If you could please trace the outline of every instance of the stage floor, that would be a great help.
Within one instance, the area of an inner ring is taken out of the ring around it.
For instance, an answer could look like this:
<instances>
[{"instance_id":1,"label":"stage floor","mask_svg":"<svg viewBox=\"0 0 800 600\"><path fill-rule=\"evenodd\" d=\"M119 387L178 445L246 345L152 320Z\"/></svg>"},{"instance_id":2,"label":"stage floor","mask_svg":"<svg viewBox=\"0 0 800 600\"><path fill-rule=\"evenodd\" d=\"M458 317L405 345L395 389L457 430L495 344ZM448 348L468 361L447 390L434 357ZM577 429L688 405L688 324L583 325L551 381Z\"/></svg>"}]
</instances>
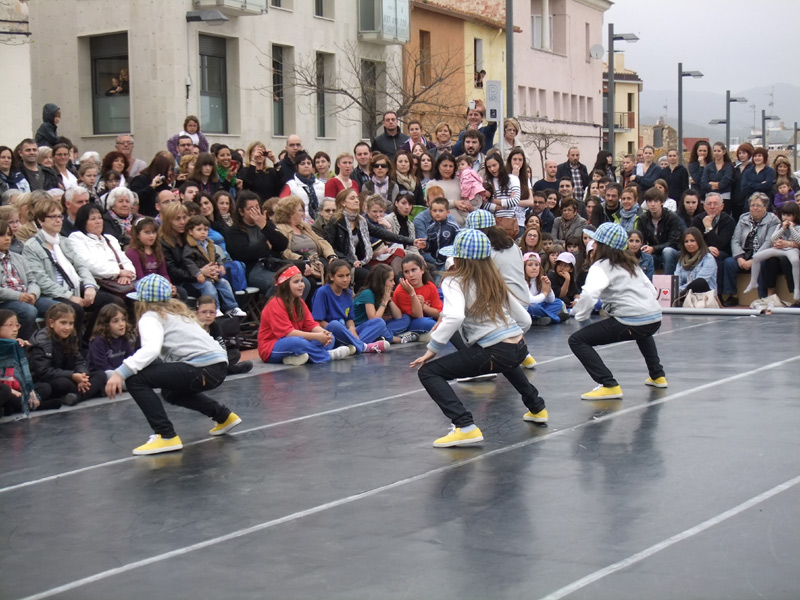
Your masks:
<instances>
[{"instance_id":1,"label":"stage floor","mask_svg":"<svg viewBox=\"0 0 800 600\"><path fill-rule=\"evenodd\" d=\"M0 598L117 599L317 599L664 599L800 598L800 319L794 316L708 317L667 315L656 339L670 386L662 391L644 386L645 366L634 343L617 344L599 350L624 389L624 401L584 402L578 396L595 386L566 345L576 323L533 329L526 337L539 366L528 374L547 402L551 422L546 428L522 421L524 406L507 381L455 385L487 438L481 446L436 450L431 444L449 425L407 364L425 350L421 344L392 347L388 354L357 357L336 363L288 368L261 365L250 375L233 378L212 394L236 411L245 422L230 436L209 437L211 422L198 413L167 406L186 448L180 453L135 458L130 451L151 433L133 400L95 401L68 410L0 423Z\"/></svg>"}]
</instances>

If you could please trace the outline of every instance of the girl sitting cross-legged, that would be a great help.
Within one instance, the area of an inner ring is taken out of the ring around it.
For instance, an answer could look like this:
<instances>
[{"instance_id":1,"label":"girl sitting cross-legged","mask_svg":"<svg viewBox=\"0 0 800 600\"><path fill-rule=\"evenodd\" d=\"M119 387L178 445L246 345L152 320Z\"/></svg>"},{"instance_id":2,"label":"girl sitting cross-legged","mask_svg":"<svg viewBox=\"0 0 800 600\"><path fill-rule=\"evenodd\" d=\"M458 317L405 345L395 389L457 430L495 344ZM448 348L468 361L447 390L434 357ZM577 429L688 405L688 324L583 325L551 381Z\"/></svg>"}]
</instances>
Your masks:
<instances>
[{"instance_id":1,"label":"girl sitting cross-legged","mask_svg":"<svg viewBox=\"0 0 800 600\"><path fill-rule=\"evenodd\" d=\"M336 344L353 347L358 355L365 352L378 353L385 352L389 347L389 341L378 340L385 327L382 319L372 319L363 323L358 328L354 321L353 293L350 288L351 276L351 267L345 260L337 259L329 264L326 269L327 284L316 291L312 305L312 316L323 328L332 333ZM363 333L372 341L368 343L360 338Z\"/></svg>"},{"instance_id":2,"label":"girl sitting cross-legged","mask_svg":"<svg viewBox=\"0 0 800 600\"><path fill-rule=\"evenodd\" d=\"M275 296L267 303L262 312L258 337L258 347L259 357L265 362L301 365L307 362L322 363L345 358L350 355L350 349L344 345L334 349L333 334L319 325L314 319L302 299L305 286L302 274L296 265L286 265L275 274Z\"/></svg>"}]
</instances>

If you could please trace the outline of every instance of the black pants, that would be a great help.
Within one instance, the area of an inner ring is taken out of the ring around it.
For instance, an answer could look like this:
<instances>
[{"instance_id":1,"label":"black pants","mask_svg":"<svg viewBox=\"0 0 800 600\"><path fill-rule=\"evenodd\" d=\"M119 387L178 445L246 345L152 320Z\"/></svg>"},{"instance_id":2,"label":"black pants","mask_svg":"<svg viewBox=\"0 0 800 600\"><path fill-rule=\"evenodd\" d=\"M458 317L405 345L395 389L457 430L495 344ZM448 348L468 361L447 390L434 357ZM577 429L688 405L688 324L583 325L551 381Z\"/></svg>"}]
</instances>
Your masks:
<instances>
[{"instance_id":1,"label":"black pants","mask_svg":"<svg viewBox=\"0 0 800 600\"><path fill-rule=\"evenodd\" d=\"M0 384L0 416L5 416L17 413L22 412L22 398L14 395L11 389L8 385ZM40 400L39 410L57 409L61 407L61 403L59 399L50 400L51 393L51 389L49 385L45 383L34 383L34 389Z\"/></svg>"},{"instance_id":2,"label":"black pants","mask_svg":"<svg viewBox=\"0 0 800 600\"><path fill-rule=\"evenodd\" d=\"M582 364L594 381L606 387L618 386L618 382L593 347L624 341L635 340L645 360L649 375L653 379L665 376L658 354L653 336L661 326L661 322L638 326L624 325L612 317L601 321L588 325L571 335L568 341L570 348Z\"/></svg>"},{"instance_id":3,"label":"black pants","mask_svg":"<svg viewBox=\"0 0 800 600\"><path fill-rule=\"evenodd\" d=\"M524 404L534 415L545 408L545 403L523 372L519 364L529 355L524 339L516 343L500 342L487 348L475 345L424 364L419 371L419 379L431 397L456 427L462 428L474 423L473 416L466 408L447 382L457 378L484 375L490 373L502 373L521 395Z\"/></svg>"},{"instance_id":4,"label":"black pants","mask_svg":"<svg viewBox=\"0 0 800 600\"><path fill-rule=\"evenodd\" d=\"M126 388L144 414L154 432L167 439L177 436L159 397L153 388L160 388L163 399L169 403L197 411L221 423L227 419L232 411L201 392L216 388L224 381L227 367L226 363L218 363L204 367L196 367L186 363L166 363L158 361L151 364L126 380Z\"/></svg>"},{"instance_id":5,"label":"black pants","mask_svg":"<svg viewBox=\"0 0 800 600\"><path fill-rule=\"evenodd\" d=\"M98 395L103 391L107 378L105 372L97 370L88 372L90 380L90 389L86 392L82 393L78 391L78 387L72 379L64 377L58 377L48 382L51 389L51 396L54 398L62 398L69 393L75 393L78 397L78 402L80 402Z\"/></svg>"},{"instance_id":6,"label":"black pants","mask_svg":"<svg viewBox=\"0 0 800 600\"><path fill-rule=\"evenodd\" d=\"M791 293L794 288L794 284L793 269L791 264L788 259L784 257L778 258L770 258L763 263L762 270L762 275L764 287L768 289L776 288L778 275L782 272L786 279L788 289Z\"/></svg>"}]
</instances>

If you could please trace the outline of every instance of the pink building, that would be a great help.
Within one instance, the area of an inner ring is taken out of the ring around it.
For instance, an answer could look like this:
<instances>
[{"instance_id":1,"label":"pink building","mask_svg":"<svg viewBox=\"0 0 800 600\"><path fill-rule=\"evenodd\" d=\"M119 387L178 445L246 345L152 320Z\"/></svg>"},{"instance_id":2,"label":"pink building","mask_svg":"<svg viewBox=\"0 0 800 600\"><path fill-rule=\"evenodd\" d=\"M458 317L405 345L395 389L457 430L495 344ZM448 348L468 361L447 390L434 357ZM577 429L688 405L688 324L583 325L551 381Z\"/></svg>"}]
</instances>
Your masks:
<instances>
[{"instance_id":1,"label":"pink building","mask_svg":"<svg viewBox=\"0 0 800 600\"><path fill-rule=\"evenodd\" d=\"M577 146L581 151L581 160L589 169L593 165L598 151L602 148L603 99L603 15L613 4L608 0L514 0L514 21L523 31L514 35L514 109L524 133L521 138L535 176L541 176L544 157L563 162L570 146Z\"/></svg>"}]
</instances>

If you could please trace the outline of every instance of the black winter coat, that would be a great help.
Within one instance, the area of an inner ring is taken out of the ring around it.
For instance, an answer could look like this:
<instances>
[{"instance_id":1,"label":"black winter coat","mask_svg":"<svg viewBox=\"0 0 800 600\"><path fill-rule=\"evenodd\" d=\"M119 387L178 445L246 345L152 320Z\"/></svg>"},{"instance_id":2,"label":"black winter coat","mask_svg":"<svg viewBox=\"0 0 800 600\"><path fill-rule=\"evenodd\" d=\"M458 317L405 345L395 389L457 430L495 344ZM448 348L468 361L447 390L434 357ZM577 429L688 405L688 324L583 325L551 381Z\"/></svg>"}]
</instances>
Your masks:
<instances>
[{"instance_id":1,"label":"black winter coat","mask_svg":"<svg viewBox=\"0 0 800 600\"><path fill-rule=\"evenodd\" d=\"M31 346L28 351L28 360L32 376L35 382L42 382L46 383L60 377L69 378L75 373L89 373L88 365L76 347L74 355L68 356L64 354L62 345L51 338L46 329L40 329L31 338Z\"/></svg>"}]
</instances>

